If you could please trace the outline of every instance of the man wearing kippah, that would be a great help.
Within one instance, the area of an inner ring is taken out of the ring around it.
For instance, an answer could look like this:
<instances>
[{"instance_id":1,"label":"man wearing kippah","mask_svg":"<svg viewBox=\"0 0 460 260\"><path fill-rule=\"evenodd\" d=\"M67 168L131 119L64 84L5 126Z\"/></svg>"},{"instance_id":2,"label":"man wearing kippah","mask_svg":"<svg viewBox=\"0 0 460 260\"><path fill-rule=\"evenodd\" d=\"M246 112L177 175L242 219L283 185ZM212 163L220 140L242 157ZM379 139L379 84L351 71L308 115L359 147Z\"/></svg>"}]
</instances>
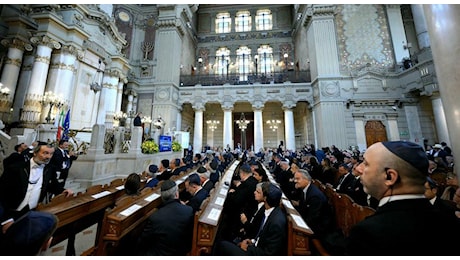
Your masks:
<instances>
[{"instance_id":1,"label":"man wearing kippah","mask_svg":"<svg viewBox=\"0 0 460 260\"><path fill-rule=\"evenodd\" d=\"M453 234L460 234L460 228L454 215L447 215L437 210L424 195L426 178L428 173L428 159L423 148L416 143L401 141L392 141L388 142L379 142L372 145L367 149L364 155L364 161L356 169L359 174L365 192L380 201L375 213L355 225L351 230L345 244L346 255L457 255L458 241L444 235L447 231Z\"/></svg>"},{"instance_id":2,"label":"man wearing kippah","mask_svg":"<svg viewBox=\"0 0 460 260\"><path fill-rule=\"evenodd\" d=\"M186 255L191 249L191 244L193 233L193 225L194 215L192 207L180 203L179 196L178 187L174 181L170 180L165 180L161 185L161 197L163 202L162 206L149 217L143 231L138 240L138 247L136 251L140 255L174 256L179 255Z\"/></svg>"}]
</instances>

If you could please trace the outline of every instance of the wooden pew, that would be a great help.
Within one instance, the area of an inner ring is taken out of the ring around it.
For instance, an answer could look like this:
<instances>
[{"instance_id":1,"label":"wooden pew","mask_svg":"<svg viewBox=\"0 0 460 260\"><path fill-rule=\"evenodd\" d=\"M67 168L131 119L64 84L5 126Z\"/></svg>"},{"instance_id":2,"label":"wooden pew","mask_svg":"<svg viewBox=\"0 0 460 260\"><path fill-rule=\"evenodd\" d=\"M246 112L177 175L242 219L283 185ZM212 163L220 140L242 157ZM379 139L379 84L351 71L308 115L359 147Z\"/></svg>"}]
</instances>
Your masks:
<instances>
[{"instance_id":1,"label":"wooden pew","mask_svg":"<svg viewBox=\"0 0 460 260\"><path fill-rule=\"evenodd\" d=\"M288 252L287 252L289 256L311 255L310 241L314 233L313 231L303 219L300 214L295 208L283 192L282 199L282 205L287 213L288 225ZM275 180L268 170L264 167L268 176L270 182L271 182L279 187L279 184Z\"/></svg>"},{"instance_id":2,"label":"wooden pew","mask_svg":"<svg viewBox=\"0 0 460 260\"><path fill-rule=\"evenodd\" d=\"M123 185L115 185L105 187L101 185L96 185L87 189L86 193L81 193L74 197L67 198L60 196L55 197L51 202L45 205L42 204L37 207L37 211L43 211L55 214L59 220L57 228L54 234L51 246L53 246L67 239L68 241L66 255L75 255L75 247L74 245L75 235L80 232L96 223L101 223L105 209L114 205L115 201L124 193L124 189Z\"/></svg>"},{"instance_id":3,"label":"wooden pew","mask_svg":"<svg viewBox=\"0 0 460 260\"><path fill-rule=\"evenodd\" d=\"M115 255L125 254L129 248L129 244L135 243L135 241L129 241L135 239L142 231L146 221L148 218L162 203L161 198L160 185L152 189L143 190L139 196L130 203L122 203L114 208L107 211L104 216L99 233L97 244L94 249L92 254L100 256ZM180 190L185 189L185 180L189 174L170 177L178 184Z\"/></svg>"},{"instance_id":4,"label":"wooden pew","mask_svg":"<svg viewBox=\"0 0 460 260\"><path fill-rule=\"evenodd\" d=\"M229 186L224 183L230 183L233 174L239 161L234 161L227 169L221 179L216 185L213 192L209 197L209 201L205 207L200 210L199 214L195 214L194 233L192 243L192 249L190 254L193 256L206 255L211 255L213 247L217 234L222 215L223 206L228 192Z\"/></svg>"}]
</instances>

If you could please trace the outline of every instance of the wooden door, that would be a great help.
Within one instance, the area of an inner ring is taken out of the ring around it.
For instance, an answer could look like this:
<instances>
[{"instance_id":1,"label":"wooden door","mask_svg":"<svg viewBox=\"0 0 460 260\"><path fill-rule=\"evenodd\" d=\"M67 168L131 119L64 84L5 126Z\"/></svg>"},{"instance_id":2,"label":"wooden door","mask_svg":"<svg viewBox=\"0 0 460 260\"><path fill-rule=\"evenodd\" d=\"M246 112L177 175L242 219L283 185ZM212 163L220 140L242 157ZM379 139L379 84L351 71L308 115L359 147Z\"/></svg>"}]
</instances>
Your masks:
<instances>
[{"instance_id":1,"label":"wooden door","mask_svg":"<svg viewBox=\"0 0 460 260\"><path fill-rule=\"evenodd\" d=\"M372 120L367 122L365 127L366 141L368 147L373 144L377 142L388 141L387 137L386 128L381 121L376 120Z\"/></svg>"}]
</instances>

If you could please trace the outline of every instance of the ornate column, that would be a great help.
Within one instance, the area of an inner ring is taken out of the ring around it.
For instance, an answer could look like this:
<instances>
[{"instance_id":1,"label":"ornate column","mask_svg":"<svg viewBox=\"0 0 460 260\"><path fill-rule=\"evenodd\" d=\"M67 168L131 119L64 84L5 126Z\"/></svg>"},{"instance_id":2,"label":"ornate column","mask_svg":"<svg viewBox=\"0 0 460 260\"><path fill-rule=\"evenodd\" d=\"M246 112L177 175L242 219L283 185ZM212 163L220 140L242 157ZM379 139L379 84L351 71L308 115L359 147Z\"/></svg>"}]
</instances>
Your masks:
<instances>
[{"instance_id":1,"label":"ornate column","mask_svg":"<svg viewBox=\"0 0 460 260\"><path fill-rule=\"evenodd\" d=\"M195 105L193 105L193 109L195 110L194 133L193 140L193 148L196 154L197 153L201 153L203 140L203 116L204 108L203 104L199 103Z\"/></svg>"},{"instance_id":2,"label":"ornate column","mask_svg":"<svg viewBox=\"0 0 460 260\"><path fill-rule=\"evenodd\" d=\"M3 99L1 103L0 112L5 113L2 119L5 121L10 115L10 109L16 92L20 69L21 67L24 51L26 48L29 52L33 49L31 45L22 41L18 39L5 39L1 41L1 44L8 47L8 51L0 81L3 85L3 87L9 88L9 94Z\"/></svg>"},{"instance_id":3,"label":"ornate column","mask_svg":"<svg viewBox=\"0 0 460 260\"><path fill-rule=\"evenodd\" d=\"M119 72L115 70L109 70L105 71L102 83L102 88L99 102L97 118L97 124L105 124L106 128L113 128L113 117L115 110L116 101L119 75Z\"/></svg>"},{"instance_id":4,"label":"ornate column","mask_svg":"<svg viewBox=\"0 0 460 260\"><path fill-rule=\"evenodd\" d=\"M29 86L30 79L34 60L34 57L31 52L29 52L24 56L22 69L20 73L19 79L17 84L15 96L13 106L13 112L12 121L14 122L19 121L21 116L25 100L27 90Z\"/></svg>"},{"instance_id":5,"label":"ornate column","mask_svg":"<svg viewBox=\"0 0 460 260\"><path fill-rule=\"evenodd\" d=\"M121 111L122 101L123 90L124 80L126 79L120 78L120 81L118 82L117 95L116 103L115 108L115 112Z\"/></svg>"},{"instance_id":6,"label":"ornate column","mask_svg":"<svg viewBox=\"0 0 460 260\"><path fill-rule=\"evenodd\" d=\"M458 90L458 73L460 70L460 54L457 50L460 45L460 35L458 32L458 27L460 24L460 5L454 4L447 5L435 4L430 5L423 5L425 15L427 19L429 36L432 43L431 48L437 76L442 102L445 108L445 113L449 135L454 137L460 135L460 114L457 112L460 111L460 104L458 101L460 97L460 93ZM458 162L460 159L460 138L452 138L451 142L452 152L454 156L454 160ZM455 171L460 178L460 163L455 163Z\"/></svg>"},{"instance_id":7,"label":"ornate column","mask_svg":"<svg viewBox=\"0 0 460 260\"><path fill-rule=\"evenodd\" d=\"M234 148L233 137L233 123L232 116L233 104L231 105L222 105L222 108L224 112L223 133L223 145L224 149L229 144L232 149Z\"/></svg>"},{"instance_id":8,"label":"ornate column","mask_svg":"<svg viewBox=\"0 0 460 260\"><path fill-rule=\"evenodd\" d=\"M61 49L61 44L47 36L42 36L40 37L32 37L31 42L38 45L37 46L30 82L29 88L28 88L24 104L24 109L20 119L24 122L25 126L33 128L37 122L39 123L41 113L47 113L43 109L43 107L40 102L43 96L48 73L52 49Z\"/></svg>"},{"instance_id":9,"label":"ornate column","mask_svg":"<svg viewBox=\"0 0 460 260\"><path fill-rule=\"evenodd\" d=\"M254 151L257 152L261 149L259 148L264 148L263 129L263 122L262 111L264 106L263 105L255 106L253 104L254 118Z\"/></svg>"},{"instance_id":10,"label":"ornate column","mask_svg":"<svg viewBox=\"0 0 460 260\"><path fill-rule=\"evenodd\" d=\"M127 102L126 112L128 116L126 120L126 126L129 126L131 130L132 128L132 116L135 116L135 111L133 108L133 103L135 92L132 90L128 90L125 93L126 96L127 95L128 104ZM131 112L132 111L134 112Z\"/></svg>"},{"instance_id":11,"label":"ornate column","mask_svg":"<svg viewBox=\"0 0 460 260\"><path fill-rule=\"evenodd\" d=\"M288 150L294 151L296 150L295 143L295 135L294 122L294 118L292 108L295 106L291 105L283 105L282 109L284 110L285 133L285 149Z\"/></svg>"}]
</instances>

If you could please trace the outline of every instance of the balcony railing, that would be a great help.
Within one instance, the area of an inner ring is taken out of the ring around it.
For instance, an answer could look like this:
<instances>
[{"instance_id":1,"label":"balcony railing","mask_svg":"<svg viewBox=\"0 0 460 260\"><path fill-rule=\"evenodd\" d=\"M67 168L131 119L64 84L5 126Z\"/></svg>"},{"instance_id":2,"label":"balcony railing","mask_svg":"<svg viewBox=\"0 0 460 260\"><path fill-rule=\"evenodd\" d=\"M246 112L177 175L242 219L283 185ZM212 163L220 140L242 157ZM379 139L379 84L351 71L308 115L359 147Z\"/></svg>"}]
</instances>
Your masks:
<instances>
[{"instance_id":1,"label":"balcony railing","mask_svg":"<svg viewBox=\"0 0 460 260\"><path fill-rule=\"evenodd\" d=\"M200 84L204 86L212 86L228 84L233 85L245 85L257 83L266 84L281 84L288 81L294 83L307 83L311 82L311 78L310 71L297 71L289 70L291 71L273 73L268 75L260 74L256 75L254 74L246 75L246 77L242 77L241 74L229 74L224 76L220 75L180 75L180 86L194 86ZM241 80L246 79L248 80Z\"/></svg>"}]
</instances>

